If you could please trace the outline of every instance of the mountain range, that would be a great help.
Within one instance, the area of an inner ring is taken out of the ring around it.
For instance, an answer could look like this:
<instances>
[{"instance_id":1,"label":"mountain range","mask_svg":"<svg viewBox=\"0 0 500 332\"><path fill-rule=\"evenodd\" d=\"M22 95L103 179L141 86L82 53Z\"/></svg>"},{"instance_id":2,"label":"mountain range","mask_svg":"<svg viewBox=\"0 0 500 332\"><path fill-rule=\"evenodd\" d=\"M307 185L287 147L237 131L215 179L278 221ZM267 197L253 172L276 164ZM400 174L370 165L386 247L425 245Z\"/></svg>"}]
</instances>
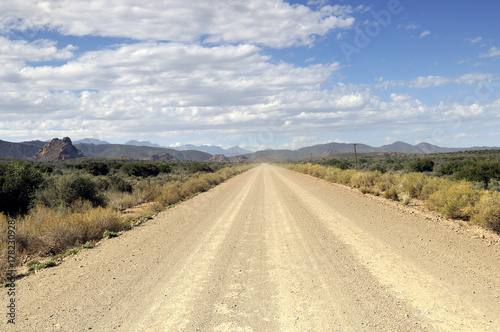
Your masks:
<instances>
[{"instance_id":1,"label":"mountain range","mask_svg":"<svg viewBox=\"0 0 500 332\"><path fill-rule=\"evenodd\" d=\"M75 147L88 157L122 158L141 159L149 159L163 156L164 158L171 157L180 160L207 161L214 155L223 155L230 157L242 155L251 160L280 160L324 157L344 153L354 153L353 144L345 143L329 143L316 145L293 150L266 150L254 152L237 147L226 149L216 146L206 146L185 145L173 148L160 147L159 145L149 142L130 141L125 144L113 144L95 139L86 139L74 142ZM499 147L448 148L425 143L412 145L401 141L379 147L374 147L364 144L356 144L357 153L378 153L389 152L418 154L441 153L474 150L500 149ZM18 143L9 142L0 140L0 158L13 158L30 159L47 143L40 141L29 141Z\"/></svg>"},{"instance_id":2,"label":"mountain range","mask_svg":"<svg viewBox=\"0 0 500 332\"><path fill-rule=\"evenodd\" d=\"M170 147L173 149L181 151L190 150L194 150L201 151L212 154L212 155L219 154L225 155L226 157L230 157L247 154L252 153L252 151L244 149L238 146L233 147L228 149L224 149L218 146L210 146L206 145L198 146L188 144L176 147Z\"/></svg>"},{"instance_id":3,"label":"mountain range","mask_svg":"<svg viewBox=\"0 0 500 332\"><path fill-rule=\"evenodd\" d=\"M298 159L324 157L337 154L348 153L354 153L354 148L352 143L326 143L302 148L295 150L267 150L259 151L245 155L249 160L266 159L277 160ZM381 153L388 152L418 154L443 153L474 150L487 150L492 149L499 150L499 147L482 147L460 148L451 148L441 147L427 143L421 143L414 145L398 141L391 144L378 147L374 147L364 144L356 144L356 151L359 153Z\"/></svg>"},{"instance_id":4,"label":"mountain range","mask_svg":"<svg viewBox=\"0 0 500 332\"><path fill-rule=\"evenodd\" d=\"M224 149L218 146L211 146L207 145L197 146L191 144L187 144L179 146L173 146L167 147L148 141L144 141L130 140L123 144L124 145L139 146L148 147L167 148L179 151L194 150L208 153L212 155L218 154L222 154L227 157L231 157L246 154L253 152L249 150L244 149L238 146L233 147L228 149ZM101 145L106 144L110 144L112 143L91 138L86 138L84 139L75 141L74 144L78 144L82 143L87 144Z\"/></svg>"}]
</instances>

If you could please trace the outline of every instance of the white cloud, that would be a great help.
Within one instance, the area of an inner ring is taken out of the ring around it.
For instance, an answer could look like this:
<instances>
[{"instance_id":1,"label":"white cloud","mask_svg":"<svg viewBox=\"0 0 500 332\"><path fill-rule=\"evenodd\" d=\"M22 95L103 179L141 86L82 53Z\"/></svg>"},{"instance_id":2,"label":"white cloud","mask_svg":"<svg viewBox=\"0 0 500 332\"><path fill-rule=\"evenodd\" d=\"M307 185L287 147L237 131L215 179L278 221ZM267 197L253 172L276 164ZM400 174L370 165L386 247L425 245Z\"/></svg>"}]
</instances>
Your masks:
<instances>
[{"instance_id":1,"label":"white cloud","mask_svg":"<svg viewBox=\"0 0 500 332\"><path fill-rule=\"evenodd\" d=\"M491 47L488 51L488 52L480 54L480 58L487 58L496 57L500 56L500 48L495 47Z\"/></svg>"},{"instance_id":2,"label":"white cloud","mask_svg":"<svg viewBox=\"0 0 500 332\"><path fill-rule=\"evenodd\" d=\"M211 131L221 133L231 129L253 130L280 113L280 108L298 109L300 105L296 97L302 94L307 102L314 103L315 92L340 66L336 63L325 65L318 64L301 67L286 63L271 64L269 56L261 54L261 48L252 45L222 46L208 48L198 45L175 43L142 43L130 45L124 45L111 49L86 53L60 66L19 67L5 66L0 69L0 78L16 74L16 81L0 80L0 106L4 125L11 128L9 135L17 135L25 130L52 136L54 132L74 132L73 136L85 133L85 128L92 128L95 137L102 137L107 134L116 137L125 137L132 132L139 137L143 133L155 133L159 135L163 132ZM15 128L12 122L21 116L32 119ZM349 96L336 99L340 106L350 102Z\"/></svg>"},{"instance_id":3,"label":"white cloud","mask_svg":"<svg viewBox=\"0 0 500 332\"><path fill-rule=\"evenodd\" d=\"M412 80L407 81L401 80L385 80L380 77L374 87L378 89L385 90L390 88L403 87L407 87L417 89L422 89L443 86L455 83L456 84L465 84L474 86L482 82L492 82L496 77L492 74L488 73L473 73L462 75L456 78L435 76L418 77Z\"/></svg>"},{"instance_id":4,"label":"white cloud","mask_svg":"<svg viewBox=\"0 0 500 332\"><path fill-rule=\"evenodd\" d=\"M472 44L478 43L478 42L482 41L482 37L479 36L475 38L466 38L465 40L471 43Z\"/></svg>"},{"instance_id":5,"label":"white cloud","mask_svg":"<svg viewBox=\"0 0 500 332\"><path fill-rule=\"evenodd\" d=\"M428 30L423 31L420 35L419 38L424 38L424 37L429 35L432 33Z\"/></svg>"},{"instance_id":6,"label":"white cloud","mask_svg":"<svg viewBox=\"0 0 500 332\"><path fill-rule=\"evenodd\" d=\"M415 88L420 89L424 88L435 87L445 85L451 83L451 79L438 76L428 76L426 77L419 77L409 82L408 85L411 88Z\"/></svg>"},{"instance_id":7,"label":"white cloud","mask_svg":"<svg viewBox=\"0 0 500 332\"><path fill-rule=\"evenodd\" d=\"M405 29L408 30L414 30L420 28L420 26L415 24L410 24L406 26Z\"/></svg>"},{"instance_id":8,"label":"white cloud","mask_svg":"<svg viewBox=\"0 0 500 332\"><path fill-rule=\"evenodd\" d=\"M26 61L34 62L56 60L66 60L73 57L73 52L76 48L71 45L59 50L56 46L56 42L43 39L30 43L24 40L13 41L1 36L0 37L0 63L5 64L9 62L19 62L23 63Z\"/></svg>"},{"instance_id":9,"label":"white cloud","mask_svg":"<svg viewBox=\"0 0 500 332\"><path fill-rule=\"evenodd\" d=\"M205 42L216 43L246 43L259 44L279 48L297 45L312 45L315 40L314 35L324 35L335 29L351 28L355 19L348 14L354 12L350 6L324 6L317 12L304 5L291 5L281 0L242 0L222 1L216 0L200 1L193 5L191 1L177 0L164 1L154 0L142 3L139 7L136 1L130 0L89 1L77 0L43 1L26 1L22 6L15 2L1 4L4 14L0 20L0 30L16 29L23 30L45 28L56 30L65 35L79 36L94 35L109 37L123 37L138 40L164 40L180 42L195 42L206 36ZM113 13L111 20L109 14Z\"/></svg>"}]
</instances>

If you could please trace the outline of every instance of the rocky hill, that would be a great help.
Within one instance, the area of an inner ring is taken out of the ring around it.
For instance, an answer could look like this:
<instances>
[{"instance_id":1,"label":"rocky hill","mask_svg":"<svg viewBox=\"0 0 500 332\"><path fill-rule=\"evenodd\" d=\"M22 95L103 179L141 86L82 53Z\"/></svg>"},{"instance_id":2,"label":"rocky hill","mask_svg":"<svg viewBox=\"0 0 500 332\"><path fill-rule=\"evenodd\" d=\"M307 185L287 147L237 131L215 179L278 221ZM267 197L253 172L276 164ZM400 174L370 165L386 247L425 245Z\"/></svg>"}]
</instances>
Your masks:
<instances>
[{"instance_id":1,"label":"rocky hill","mask_svg":"<svg viewBox=\"0 0 500 332\"><path fill-rule=\"evenodd\" d=\"M35 154L33 158L38 161L54 161L71 159L84 157L84 154L73 145L71 139L66 137L61 140L57 138L55 138L50 142L44 145L45 146Z\"/></svg>"},{"instance_id":2,"label":"rocky hill","mask_svg":"<svg viewBox=\"0 0 500 332\"><path fill-rule=\"evenodd\" d=\"M229 162L230 160L222 154L216 154L211 157L211 158L206 161L210 162Z\"/></svg>"},{"instance_id":3,"label":"rocky hill","mask_svg":"<svg viewBox=\"0 0 500 332\"><path fill-rule=\"evenodd\" d=\"M244 156L236 156L232 158L232 162L238 163L239 162L244 162L248 161L248 158Z\"/></svg>"}]
</instances>

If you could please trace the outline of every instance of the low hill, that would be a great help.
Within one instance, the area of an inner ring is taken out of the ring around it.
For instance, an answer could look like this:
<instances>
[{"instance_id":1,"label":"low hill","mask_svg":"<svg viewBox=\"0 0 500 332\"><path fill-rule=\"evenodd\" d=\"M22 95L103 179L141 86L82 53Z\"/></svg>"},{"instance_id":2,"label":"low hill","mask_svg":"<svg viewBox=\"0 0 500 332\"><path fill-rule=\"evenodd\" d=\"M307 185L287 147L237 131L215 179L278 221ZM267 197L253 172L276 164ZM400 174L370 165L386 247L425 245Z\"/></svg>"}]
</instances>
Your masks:
<instances>
[{"instance_id":1,"label":"low hill","mask_svg":"<svg viewBox=\"0 0 500 332\"><path fill-rule=\"evenodd\" d=\"M29 142L18 143L14 143L0 140L0 158L15 158L26 159L34 156L38 151L45 143L41 147L33 144L29 144Z\"/></svg>"},{"instance_id":2,"label":"low hill","mask_svg":"<svg viewBox=\"0 0 500 332\"><path fill-rule=\"evenodd\" d=\"M88 157L97 157L114 158L129 157L133 159L151 159L153 155L159 155L168 154L179 160L206 161L211 157L211 155L203 152L190 150L186 151L179 151L171 149L154 147L113 144L100 144L98 145L81 143L74 145L79 149Z\"/></svg>"}]
</instances>

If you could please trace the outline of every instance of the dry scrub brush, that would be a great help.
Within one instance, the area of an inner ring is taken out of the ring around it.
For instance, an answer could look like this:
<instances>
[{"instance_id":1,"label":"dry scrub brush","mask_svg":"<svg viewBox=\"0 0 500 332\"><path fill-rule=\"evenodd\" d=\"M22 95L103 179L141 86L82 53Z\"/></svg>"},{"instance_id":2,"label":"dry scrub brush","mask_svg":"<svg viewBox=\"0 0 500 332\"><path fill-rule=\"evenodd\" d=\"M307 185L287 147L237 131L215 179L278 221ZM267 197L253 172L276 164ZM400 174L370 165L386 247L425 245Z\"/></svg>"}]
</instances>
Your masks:
<instances>
[{"instance_id":1,"label":"dry scrub brush","mask_svg":"<svg viewBox=\"0 0 500 332\"><path fill-rule=\"evenodd\" d=\"M420 173L409 173L405 174L397 173L392 174L388 173L383 174L378 171L369 171L343 170L335 167L309 164L287 164L283 166L289 169L321 178L327 181L358 188L364 193L373 193L378 195L380 190L385 198L403 202L408 205L412 199L423 200L428 208L441 213L447 217L470 221L475 224L500 232L500 193L483 190L475 190L473 182L452 180L444 178L430 177Z\"/></svg>"},{"instance_id":2,"label":"dry scrub brush","mask_svg":"<svg viewBox=\"0 0 500 332\"><path fill-rule=\"evenodd\" d=\"M79 246L91 240L97 240L101 238L105 230L114 231L119 231L126 225L125 221L119 213L110 207L105 208L101 207L84 209L80 212L60 213L53 209L40 205L38 205L26 215L18 218L16 222L17 228L17 243L19 252L23 254L38 254L42 255L57 254L62 252L70 247Z\"/></svg>"}]
</instances>

